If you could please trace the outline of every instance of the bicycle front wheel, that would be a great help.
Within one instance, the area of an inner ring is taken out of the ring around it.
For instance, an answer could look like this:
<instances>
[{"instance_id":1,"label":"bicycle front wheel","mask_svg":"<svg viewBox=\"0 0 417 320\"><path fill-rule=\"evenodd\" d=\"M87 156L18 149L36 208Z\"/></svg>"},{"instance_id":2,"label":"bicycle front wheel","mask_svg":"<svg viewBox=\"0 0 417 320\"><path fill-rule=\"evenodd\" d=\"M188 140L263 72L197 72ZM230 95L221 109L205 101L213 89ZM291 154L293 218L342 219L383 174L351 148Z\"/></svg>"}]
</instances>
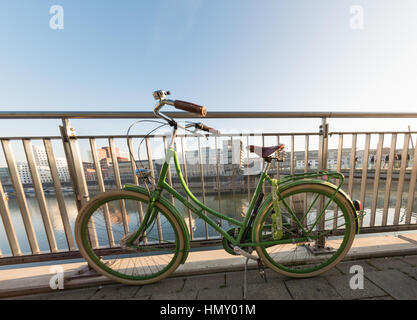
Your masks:
<instances>
[{"instance_id":1,"label":"bicycle front wheel","mask_svg":"<svg viewBox=\"0 0 417 320\"><path fill-rule=\"evenodd\" d=\"M121 190L102 193L90 200L81 211L76 220L75 231L76 240L80 251L91 267L108 278L125 284L138 285L156 282L166 277L174 271L180 264L184 255L185 239L181 228L173 213L158 201L155 205L158 211L158 216L145 231L144 235L135 244L135 248L128 248L123 242L130 234L138 229L141 223L149 202L149 196L138 192Z\"/></svg>"},{"instance_id":2,"label":"bicycle front wheel","mask_svg":"<svg viewBox=\"0 0 417 320\"><path fill-rule=\"evenodd\" d=\"M328 270L337 264L349 251L355 236L355 213L346 196L339 192L334 197L335 189L327 185L311 183L307 183L291 187L281 193L282 200L278 202L282 218L282 227L283 235L281 239L282 243L274 245L256 247L256 251L265 264L275 271L291 277L311 277L316 276ZM260 214L259 218L254 226L255 238L256 242L276 241L276 224L273 220L277 218L271 201ZM309 236L306 240L305 234L309 232Z\"/></svg>"}]
</instances>

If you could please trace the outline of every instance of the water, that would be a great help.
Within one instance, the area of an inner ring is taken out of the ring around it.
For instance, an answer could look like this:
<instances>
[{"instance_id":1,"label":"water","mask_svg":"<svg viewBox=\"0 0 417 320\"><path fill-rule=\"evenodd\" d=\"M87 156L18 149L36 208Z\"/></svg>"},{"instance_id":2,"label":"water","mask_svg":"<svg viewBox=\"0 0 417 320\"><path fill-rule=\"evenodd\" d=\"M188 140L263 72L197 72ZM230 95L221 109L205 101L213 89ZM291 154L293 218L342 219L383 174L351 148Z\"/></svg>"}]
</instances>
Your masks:
<instances>
[{"instance_id":1,"label":"water","mask_svg":"<svg viewBox=\"0 0 417 320\"><path fill-rule=\"evenodd\" d=\"M216 210L221 206L221 212L226 215L240 221L243 220L242 212L246 211L249 201L247 192L243 193L229 194L222 194L219 200L217 194L208 190L206 197L206 205ZM67 251L68 247L58 205L54 195L45 195L51 221L59 250ZM27 197L27 202L40 250L44 253L49 252L49 247L37 201L35 197ZM25 230L16 198L9 198L9 206L11 217L18 239L23 254L30 254L30 249ZM375 226L382 226L382 215L386 182L382 179L379 184ZM373 181L368 181L366 190L365 205L366 214L363 221L363 227L370 226L370 210L372 201ZM203 220L192 214L191 224L194 230L194 239L206 239L206 228ZM389 226L393 224L398 182L392 180L387 223ZM75 220L77 215L77 209L73 195L65 195L65 202L71 226L73 233ZM11 253L2 223L0 221L0 246L3 256L11 255ZM405 223L404 213L407 202L409 182L404 182L402 202L400 214L400 225ZM188 211L182 204L176 201L175 205L178 210L183 213L186 223L190 223ZM352 199L359 199L360 193L360 179L355 179ZM417 197L414 195L414 203L411 223L416 223ZM208 225L208 235L210 239L220 235ZM227 230L232 227L227 222L223 220L222 227ZM347 190L347 181L342 189ZM197 197L201 200L201 196ZM214 216L214 220L218 220Z\"/></svg>"}]
</instances>

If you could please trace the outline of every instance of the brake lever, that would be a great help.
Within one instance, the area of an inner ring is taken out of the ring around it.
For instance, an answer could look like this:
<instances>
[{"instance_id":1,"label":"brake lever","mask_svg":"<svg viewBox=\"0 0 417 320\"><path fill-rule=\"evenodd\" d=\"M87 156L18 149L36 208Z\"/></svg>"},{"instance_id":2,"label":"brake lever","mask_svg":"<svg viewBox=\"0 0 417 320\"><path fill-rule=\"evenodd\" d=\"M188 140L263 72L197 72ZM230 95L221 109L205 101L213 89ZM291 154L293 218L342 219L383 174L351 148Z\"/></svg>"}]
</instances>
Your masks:
<instances>
[{"instance_id":1,"label":"brake lever","mask_svg":"<svg viewBox=\"0 0 417 320\"><path fill-rule=\"evenodd\" d=\"M185 130L189 132L195 136L198 137L202 137L207 139L208 141L208 139L207 135L202 134L197 131L200 130L196 128L192 131L184 128L184 130Z\"/></svg>"}]
</instances>

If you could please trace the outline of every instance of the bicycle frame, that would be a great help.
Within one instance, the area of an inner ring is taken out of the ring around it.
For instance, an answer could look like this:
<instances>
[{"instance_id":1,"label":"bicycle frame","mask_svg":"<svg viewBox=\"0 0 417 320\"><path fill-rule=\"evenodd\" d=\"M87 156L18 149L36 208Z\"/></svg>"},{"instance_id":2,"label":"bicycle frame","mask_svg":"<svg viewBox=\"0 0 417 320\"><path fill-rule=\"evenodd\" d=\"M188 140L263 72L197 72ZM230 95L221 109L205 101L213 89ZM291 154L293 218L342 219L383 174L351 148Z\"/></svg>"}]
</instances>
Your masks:
<instances>
[{"instance_id":1,"label":"bicycle frame","mask_svg":"<svg viewBox=\"0 0 417 320\"><path fill-rule=\"evenodd\" d=\"M196 198L189 188L183 176L176 151L173 147L177 131L175 127L170 145L167 149L165 160L160 172L160 175L155 189L150 195L150 203L145 214L141 225L137 231L126 241L127 245L133 245L133 242L149 227L150 223L156 219L157 211L155 205L164 190L171 194L174 198L178 200L189 209L235 246L237 245L242 247L257 246L261 243L248 242L242 243L243 234L248 224L251 214L254 209L256 201L262 189L263 184L267 181L272 185L272 180L267 173L271 162L267 162L262 172L246 213L243 222L238 221L222 214L214 209L208 207ZM334 172L321 171L317 173L297 174L286 177L277 182L278 184L289 183L301 179L327 175L327 181L329 181L330 177L334 177L338 179L340 183L335 192L329 201L329 203L333 200L343 183L344 179L342 174ZM175 167L181 186L189 197L195 204L195 205L188 200L168 184L166 180L171 159L174 160ZM303 225L285 202L283 201L295 221L307 236L302 238L277 240L262 242L263 245L271 245L312 240L312 236L304 229ZM231 236L211 218L203 212L207 212L214 216L227 221L240 229L237 238ZM320 217L327 208L328 204L323 209ZM279 198L283 200L278 192Z\"/></svg>"}]
</instances>

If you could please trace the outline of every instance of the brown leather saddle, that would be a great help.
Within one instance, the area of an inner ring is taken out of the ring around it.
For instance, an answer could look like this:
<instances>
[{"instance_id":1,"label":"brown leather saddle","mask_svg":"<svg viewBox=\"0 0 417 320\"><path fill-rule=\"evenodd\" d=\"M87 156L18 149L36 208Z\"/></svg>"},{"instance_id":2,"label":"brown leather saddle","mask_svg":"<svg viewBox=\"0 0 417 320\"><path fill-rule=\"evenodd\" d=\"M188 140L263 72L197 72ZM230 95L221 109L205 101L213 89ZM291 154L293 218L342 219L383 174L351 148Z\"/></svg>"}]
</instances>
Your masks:
<instances>
[{"instance_id":1,"label":"brown leather saddle","mask_svg":"<svg viewBox=\"0 0 417 320\"><path fill-rule=\"evenodd\" d=\"M272 154L278 150L280 150L284 149L285 145L284 144L280 144L278 145L269 147L265 147L250 145L247 146L247 148L250 152L254 153L263 158L267 158Z\"/></svg>"}]
</instances>

